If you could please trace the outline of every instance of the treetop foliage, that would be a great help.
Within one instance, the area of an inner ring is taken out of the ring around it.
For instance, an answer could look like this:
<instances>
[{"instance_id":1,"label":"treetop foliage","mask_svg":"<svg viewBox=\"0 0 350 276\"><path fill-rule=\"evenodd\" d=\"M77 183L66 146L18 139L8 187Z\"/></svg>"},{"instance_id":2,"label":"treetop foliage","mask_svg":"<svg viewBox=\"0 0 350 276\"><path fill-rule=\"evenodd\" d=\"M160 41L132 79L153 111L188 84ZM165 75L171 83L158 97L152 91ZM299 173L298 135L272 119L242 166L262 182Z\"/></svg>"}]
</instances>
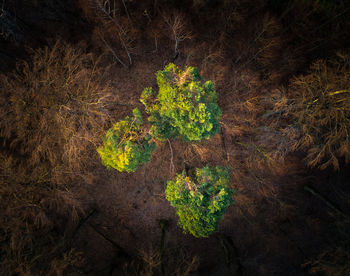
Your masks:
<instances>
[{"instance_id":1,"label":"treetop foliage","mask_svg":"<svg viewBox=\"0 0 350 276\"><path fill-rule=\"evenodd\" d=\"M166 198L175 209L179 219L179 224L184 230L184 232L190 233L196 237L207 237L212 233L217 230L219 221L230 204L234 202L232 198L234 191L228 187L230 178L228 169L223 167L215 167L207 166L199 169L197 167L195 176L191 178L185 175L185 171L181 174L177 174L173 180L168 181L166 191Z\"/></svg>"},{"instance_id":2,"label":"treetop foliage","mask_svg":"<svg viewBox=\"0 0 350 276\"><path fill-rule=\"evenodd\" d=\"M103 139L103 146L99 147L97 151L100 155L103 164L108 168L114 168L121 172L125 171L128 172L134 172L141 165L150 161L151 155L156 147L154 142L150 142L151 138L151 135L143 133L141 126L142 126L143 122L141 113L136 107L133 111L133 118L128 116L124 119L119 121L110 128Z\"/></svg>"},{"instance_id":3,"label":"treetop foliage","mask_svg":"<svg viewBox=\"0 0 350 276\"><path fill-rule=\"evenodd\" d=\"M166 66L164 70L156 73L159 90L158 94L151 88L144 89L140 100L144 105L147 113L150 115L148 119L152 126L152 132L155 138L162 140L180 135L186 141L199 141L205 138L208 139L220 131L219 119L221 115L221 111L217 103L217 94L211 81L204 82L198 71L195 67L186 67L184 71L181 70L175 65L171 63Z\"/></svg>"}]
</instances>

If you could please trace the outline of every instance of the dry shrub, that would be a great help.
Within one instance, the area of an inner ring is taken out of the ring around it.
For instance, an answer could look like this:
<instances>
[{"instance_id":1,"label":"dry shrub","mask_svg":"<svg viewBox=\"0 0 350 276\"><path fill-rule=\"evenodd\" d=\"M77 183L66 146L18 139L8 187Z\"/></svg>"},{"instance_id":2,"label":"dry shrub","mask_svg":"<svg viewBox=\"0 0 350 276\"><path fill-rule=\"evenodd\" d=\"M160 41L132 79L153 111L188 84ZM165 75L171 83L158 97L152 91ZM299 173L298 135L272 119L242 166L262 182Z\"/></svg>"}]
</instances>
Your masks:
<instances>
[{"instance_id":1,"label":"dry shrub","mask_svg":"<svg viewBox=\"0 0 350 276\"><path fill-rule=\"evenodd\" d=\"M277 178L285 173L283 165L277 166L277 161L271 158L267 149L257 145L255 141L249 141L241 142L237 141L236 144L231 147L230 153L230 161L229 163L232 174L231 178L237 193L246 195L252 199L260 201L261 200L270 200L274 201L278 195L281 186Z\"/></svg>"},{"instance_id":2,"label":"dry shrub","mask_svg":"<svg viewBox=\"0 0 350 276\"><path fill-rule=\"evenodd\" d=\"M123 1L115 1L109 0L105 1L99 0L90 0L86 1L82 0L80 5L89 7L84 7L85 13L89 20L93 22L95 26L93 33L99 43L97 45L113 56L115 60L125 67L130 67L133 63L132 54L136 52L135 48L136 44L135 41L138 37L138 33L136 28L129 16L129 14L123 16L122 12L125 8L121 7Z\"/></svg>"},{"instance_id":3,"label":"dry shrub","mask_svg":"<svg viewBox=\"0 0 350 276\"><path fill-rule=\"evenodd\" d=\"M160 249L155 249L151 247L147 250L140 250L140 257L143 261L143 265L141 270L138 275L149 276L157 275L172 276L187 276L194 272L198 269L200 263L198 256L192 256L186 249L176 248L170 248L166 249L165 255L163 257L163 264L161 260L162 259ZM163 272L161 272L162 268L163 266Z\"/></svg>"},{"instance_id":4,"label":"dry shrub","mask_svg":"<svg viewBox=\"0 0 350 276\"><path fill-rule=\"evenodd\" d=\"M0 193L1 201L0 230L3 235L3 245L1 249L3 257L2 271L15 271L23 275L61 275L69 271L77 271L77 267L81 260L81 255L71 251L67 238L83 209L82 204L75 199L79 194L74 194L78 182L76 176L83 175L90 168L100 163L95 150L106 129L110 124L113 111L112 105L116 104L116 97L109 93L109 88L104 82L97 63L92 57L66 44L58 42L52 47L32 51L32 61L19 64L17 72L7 76L1 76L1 135L4 139L9 155L1 155L1 180Z\"/></svg>"},{"instance_id":5,"label":"dry shrub","mask_svg":"<svg viewBox=\"0 0 350 276\"><path fill-rule=\"evenodd\" d=\"M113 96L106 85L102 83L101 75L97 67L97 63L92 57L73 47L63 43L57 42L52 48L47 47L32 51L32 61L18 64L17 72L13 73L8 76L1 76L1 100L3 104L0 108L0 124L1 128L0 135L6 139L10 145L11 150L18 152L26 158L26 167L35 171L39 164L46 164L48 169L58 169L64 165L64 170L77 172L89 164L93 164L96 157L95 149L111 120Z\"/></svg>"},{"instance_id":6,"label":"dry shrub","mask_svg":"<svg viewBox=\"0 0 350 276\"><path fill-rule=\"evenodd\" d=\"M148 21L147 26L145 29L147 36L152 40L151 44L154 40L154 48L153 53L157 52L158 50L162 50L166 49L167 52L171 47L173 50L173 54L171 58L172 61L176 60L183 51L184 41L187 41L186 47L189 43L187 42L192 39L194 36L192 32L192 27L190 23L189 17L184 13L176 9L167 7L157 8L157 12L151 17L147 14Z\"/></svg>"},{"instance_id":7,"label":"dry shrub","mask_svg":"<svg viewBox=\"0 0 350 276\"><path fill-rule=\"evenodd\" d=\"M280 80L281 76L279 72L280 66L275 65L278 63L285 48L286 41L284 36L282 36L283 27L278 18L270 13L266 11L266 2L259 1L253 5L251 1L246 1L236 0L234 1L228 1L227 8L225 12L226 22L225 21L226 28L223 41L226 49L231 53L235 66L239 71L246 67L252 69L260 73L260 81L270 84ZM232 3L230 8L228 3ZM253 16L255 20L251 20Z\"/></svg>"},{"instance_id":8,"label":"dry shrub","mask_svg":"<svg viewBox=\"0 0 350 276\"><path fill-rule=\"evenodd\" d=\"M250 59L256 59L257 62L260 68L271 64L275 62L279 53L281 49L280 34L282 27L277 18L274 17L268 14L267 14L262 18L262 22L257 22L256 32L254 40L255 46L254 44L254 48L255 55Z\"/></svg>"},{"instance_id":9,"label":"dry shrub","mask_svg":"<svg viewBox=\"0 0 350 276\"><path fill-rule=\"evenodd\" d=\"M72 249L62 254L61 258L56 258L51 261L50 266L50 270L47 275L53 276L72 275L76 275L81 274L82 270L82 269L86 264L82 253L74 249Z\"/></svg>"},{"instance_id":10,"label":"dry shrub","mask_svg":"<svg viewBox=\"0 0 350 276\"><path fill-rule=\"evenodd\" d=\"M163 45L163 41L161 40L167 39L164 35L164 29L166 28L164 20L161 16L156 16L151 18L147 11L148 21L146 31L146 35L153 40L154 44L154 48L152 52L153 53L158 52L160 44L162 47Z\"/></svg>"},{"instance_id":11,"label":"dry shrub","mask_svg":"<svg viewBox=\"0 0 350 276\"><path fill-rule=\"evenodd\" d=\"M251 16L262 10L266 4L266 1L257 0L253 2L249 0L225 0L223 4L222 15L221 17L224 21L224 25L229 32L234 32L238 30L246 24L246 20L251 20Z\"/></svg>"},{"instance_id":12,"label":"dry shrub","mask_svg":"<svg viewBox=\"0 0 350 276\"><path fill-rule=\"evenodd\" d=\"M152 247L151 247L147 249L149 250L140 250L140 257L141 259L144 263L143 275L153 275L158 271L160 270L161 262L161 255L159 251L160 250L156 250Z\"/></svg>"},{"instance_id":13,"label":"dry shrub","mask_svg":"<svg viewBox=\"0 0 350 276\"><path fill-rule=\"evenodd\" d=\"M213 46L210 46L206 43L202 43L202 45L196 45L191 49L190 53L193 57L198 56L200 57L201 67L201 71L200 73L206 77L214 82L216 87L227 84L226 76L229 71L229 65L225 63L225 54L223 49L219 47L216 42ZM188 59L187 62L188 64Z\"/></svg>"},{"instance_id":14,"label":"dry shrub","mask_svg":"<svg viewBox=\"0 0 350 276\"><path fill-rule=\"evenodd\" d=\"M294 2L293 8L290 12L285 15L285 21L290 23L289 27L291 34L295 35L298 38L304 40L304 46L306 46L306 42L312 43L316 41L320 38L320 35L318 27L319 21L315 20L315 16L321 17L323 19L324 15L319 13L317 8L314 6L306 3L302 0L299 0ZM297 14L297 20L290 21L291 17L295 17Z\"/></svg>"},{"instance_id":15,"label":"dry shrub","mask_svg":"<svg viewBox=\"0 0 350 276\"><path fill-rule=\"evenodd\" d=\"M339 52L336 57L326 60L318 60L312 64L308 73L294 78L291 81L288 93L275 101L275 110L285 117L296 120L296 124L292 126L301 134L300 137L295 137L291 149L296 150L300 149L307 151L306 161L309 166L324 169L331 166L337 170L340 168L339 158L343 158L347 164L350 159L350 143L349 139L350 123L350 92L349 88L350 70L350 56L348 51L346 52Z\"/></svg>"},{"instance_id":16,"label":"dry shrub","mask_svg":"<svg viewBox=\"0 0 350 276\"><path fill-rule=\"evenodd\" d=\"M259 102L263 108L264 111L260 114L260 126L256 130L259 134L258 139L260 145L268 149L269 155L272 159L282 163L285 158L295 150L295 143L300 137L301 131L292 124L290 122L285 109L289 107L290 100L287 98L285 90L282 88L272 90L269 94L263 95L259 97Z\"/></svg>"},{"instance_id":17,"label":"dry shrub","mask_svg":"<svg viewBox=\"0 0 350 276\"><path fill-rule=\"evenodd\" d=\"M222 17L225 21L225 35L224 44L225 48L231 55L235 65L240 69L247 67L260 73L261 83L265 85L275 85L287 80L289 76L302 68L306 62L318 56L331 53L335 49L342 47L349 40L348 25L349 20L347 14L349 10L345 8L343 4L337 4L335 8L326 12L306 3L303 0L283 3L276 1L279 11L274 14L271 10L272 1L256 2L240 0L226 1L227 5Z\"/></svg>"},{"instance_id":18,"label":"dry shrub","mask_svg":"<svg viewBox=\"0 0 350 276\"><path fill-rule=\"evenodd\" d=\"M230 95L225 95L224 99L219 98L222 107L223 113L221 122L224 132L230 135L235 139L244 136L250 135L258 125L258 117L261 112L261 107L258 102L258 97L254 95L257 91L259 82L256 75L254 73L243 71L242 75L234 74L233 77L232 91Z\"/></svg>"},{"instance_id":19,"label":"dry shrub","mask_svg":"<svg viewBox=\"0 0 350 276\"><path fill-rule=\"evenodd\" d=\"M188 22L187 21L186 16L182 13L178 11L174 10L176 11L168 12L163 12L162 16L165 22L168 27L169 28L167 33L171 33L170 37L174 42L174 60L179 53L179 44L183 41L187 39L191 39L193 35L192 34L189 30Z\"/></svg>"},{"instance_id":20,"label":"dry shrub","mask_svg":"<svg viewBox=\"0 0 350 276\"><path fill-rule=\"evenodd\" d=\"M306 63L302 60L311 61L316 58L333 54L336 49L342 49L344 45L348 45L349 37L348 27L349 25L349 17L348 13L350 9L346 1L310 1L299 0L291 2L291 6L286 8L289 11L284 14L282 21L286 32L291 39L287 48L294 53L295 59L302 65ZM332 8L324 8L321 2L329 4Z\"/></svg>"},{"instance_id":21,"label":"dry shrub","mask_svg":"<svg viewBox=\"0 0 350 276\"><path fill-rule=\"evenodd\" d=\"M279 112L272 110L280 94L280 90L271 90L264 88L257 75L254 71L246 69L239 72L234 72L232 86L233 92L225 97L222 103L223 114L222 119L222 135L227 164L230 168L232 176L232 187L237 191L235 197L237 209L245 213L255 217L262 205L275 206L281 213L285 213L291 208L281 197L282 190L286 189L285 180L280 180L292 175L298 171L298 167L288 160L293 142L290 137L298 137L298 133L287 132L287 124Z\"/></svg>"},{"instance_id":22,"label":"dry shrub","mask_svg":"<svg viewBox=\"0 0 350 276\"><path fill-rule=\"evenodd\" d=\"M350 261L349 263L350 256L350 252L341 248L337 248L339 249L331 250L323 252L316 258L307 262L302 265L311 269L308 271L312 274L317 274L322 273L322 275L333 276L341 276L350 274Z\"/></svg>"},{"instance_id":23,"label":"dry shrub","mask_svg":"<svg viewBox=\"0 0 350 276\"><path fill-rule=\"evenodd\" d=\"M66 187L60 187L60 189L50 183L45 174L38 177L33 177L29 175L25 167L26 163L17 161L9 155L1 154L0 159L0 207L2 211L0 213L0 223L1 243L0 250L2 257L2 261L0 265L0 270L7 275L11 275L17 272L20 275L33 275L45 274L52 259L56 258L66 250L66 244L62 234L69 229L68 225L77 220L78 214L82 212L81 206L74 198Z\"/></svg>"},{"instance_id":24,"label":"dry shrub","mask_svg":"<svg viewBox=\"0 0 350 276\"><path fill-rule=\"evenodd\" d=\"M291 72L294 72L303 61L302 59L296 59L296 52L291 47L292 38L286 35L286 30L282 23L280 18L266 12L266 13L258 17L253 26L249 21L248 30L251 29L249 35L241 41L240 54L235 60L239 69L246 67L253 69L260 74L260 79L261 85L268 86L277 84L290 75ZM248 28L244 26L241 28Z\"/></svg>"},{"instance_id":25,"label":"dry shrub","mask_svg":"<svg viewBox=\"0 0 350 276\"><path fill-rule=\"evenodd\" d=\"M22 275L46 275L52 270L62 271L51 273L58 274L74 269L75 265L65 264L66 260L81 260L79 256L69 252L70 248L68 237L84 208L84 204L76 199L85 191L78 185L85 180L76 178L100 163L96 150L102 136L111 123L113 110L112 105L117 105L115 96L109 93L109 88L103 81L97 62L90 56L78 49L63 43L58 42L51 47L31 51L32 61L19 63L16 71L7 76L1 75L0 114L1 135L3 142L3 148L7 153L1 154L0 171L0 196L1 200L0 229L2 236L1 250L3 261L1 265L2 271L15 272Z\"/></svg>"}]
</instances>

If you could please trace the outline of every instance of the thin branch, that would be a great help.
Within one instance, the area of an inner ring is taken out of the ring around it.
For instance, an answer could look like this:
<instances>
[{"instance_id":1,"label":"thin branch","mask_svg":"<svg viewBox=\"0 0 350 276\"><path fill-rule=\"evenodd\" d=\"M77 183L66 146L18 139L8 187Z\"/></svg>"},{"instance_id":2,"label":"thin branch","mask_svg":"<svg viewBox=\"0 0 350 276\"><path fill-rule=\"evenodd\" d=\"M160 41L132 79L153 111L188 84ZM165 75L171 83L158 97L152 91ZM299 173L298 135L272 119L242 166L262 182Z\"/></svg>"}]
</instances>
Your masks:
<instances>
[{"instance_id":1,"label":"thin branch","mask_svg":"<svg viewBox=\"0 0 350 276\"><path fill-rule=\"evenodd\" d=\"M221 127L221 132L222 144L224 152L224 156L227 161L230 161L229 154L227 148L225 136L224 129L225 128Z\"/></svg>"},{"instance_id":2,"label":"thin branch","mask_svg":"<svg viewBox=\"0 0 350 276\"><path fill-rule=\"evenodd\" d=\"M161 276L165 275L164 264L164 255L165 247L166 233L168 226L168 221L166 220L160 220L159 222L161 230L161 235L160 250L160 254L159 252L160 258L160 274Z\"/></svg>"},{"instance_id":3,"label":"thin branch","mask_svg":"<svg viewBox=\"0 0 350 276\"><path fill-rule=\"evenodd\" d=\"M129 60L129 65L132 65L133 64L132 60L131 55L126 45L120 35L119 35L121 43L122 43L122 45L126 52L128 56Z\"/></svg>"},{"instance_id":4,"label":"thin branch","mask_svg":"<svg viewBox=\"0 0 350 276\"><path fill-rule=\"evenodd\" d=\"M121 64L126 68L128 67L117 55L110 45L108 44L102 36L103 35L99 34L100 39L102 40L110 51L117 61Z\"/></svg>"},{"instance_id":5,"label":"thin branch","mask_svg":"<svg viewBox=\"0 0 350 276\"><path fill-rule=\"evenodd\" d=\"M168 141L171 153L170 168L170 172L171 176L174 176L175 172L175 167L173 161L173 151L171 143L169 139L166 140Z\"/></svg>"},{"instance_id":6,"label":"thin branch","mask_svg":"<svg viewBox=\"0 0 350 276\"><path fill-rule=\"evenodd\" d=\"M156 35L154 39L155 39L155 50L152 52L154 53L158 51L158 41Z\"/></svg>"},{"instance_id":7,"label":"thin branch","mask_svg":"<svg viewBox=\"0 0 350 276\"><path fill-rule=\"evenodd\" d=\"M95 209L93 209L85 218L81 219L81 220L78 225L73 232L71 240L73 240L75 236L81 227L88 222L89 219L95 214L97 210Z\"/></svg>"},{"instance_id":8,"label":"thin branch","mask_svg":"<svg viewBox=\"0 0 350 276\"><path fill-rule=\"evenodd\" d=\"M125 11L129 20L130 21L131 21L129 13L127 7L125 3L125 0L122 0L122 2L124 6Z\"/></svg>"},{"instance_id":9,"label":"thin branch","mask_svg":"<svg viewBox=\"0 0 350 276\"><path fill-rule=\"evenodd\" d=\"M109 242L112 245L121 253L125 256L129 257L129 255L124 249L111 239L109 238L103 233L95 226L90 223L87 224L98 234L105 240Z\"/></svg>"},{"instance_id":10,"label":"thin branch","mask_svg":"<svg viewBox=\"0 0 350 276\"><path fill-rule=\"evenodd\" d=\"M309 192L313 195L315 196L326 204L326 205L337 213L346 218L350 217L349 216L345 214L337 207L334 204L324 197L311 187L309 186L305 186L304 189L305 190Z\"/></svg>"},{"instance_id":11,"label":"thin branch","mask_svg":"<svg viewBox=\"0 0 350 276\"><path fill-rule=\"evenodd\" d=\"M122 35L126 35L126 32L119 23L116 19L114 15L114 17L111 16L109 11L107 11L105 7L100 4L102 3L96 2L99 4L97 4L98 6L105 15L116 25L119 31L118 32L119 39L128 56L129 60L129 65L132 65L132 59L129 51L122 37ZM124 67L129 67L127 66L123 63ZM115 52L114 55L115 56L116 56ZM119 57L118 60L120 61Z\"/></svg>"},{"instance_id":12,"label":"thin branch","mask_svg":"<svg viewBox=\"0 0 350 276\"><path fill-rule=\"evenodd\" d=\"M186 32L185 27L186 29L186 26L185 19L183 15L178 13L174 13L173 15L169 17L162 14L163 18L165 22L169 27L170 28L173 35L173 40L175 41L174 50L174 60L179 55L179 51L178 49L179 43L185 40L185 39L189 39L193 38L191 32Z\"/></svg>"},{"instance_id":13,"label":"thin branch","mask_svg":"<svg viewBox=\"0 0 350 276\"><path fill-rule=\"evenodd\" d=\"M145 15L149 21L148 22L149 25L152 21L150 16L146 8L143 13L144 17Z\"/></svg>"}]
</instances>

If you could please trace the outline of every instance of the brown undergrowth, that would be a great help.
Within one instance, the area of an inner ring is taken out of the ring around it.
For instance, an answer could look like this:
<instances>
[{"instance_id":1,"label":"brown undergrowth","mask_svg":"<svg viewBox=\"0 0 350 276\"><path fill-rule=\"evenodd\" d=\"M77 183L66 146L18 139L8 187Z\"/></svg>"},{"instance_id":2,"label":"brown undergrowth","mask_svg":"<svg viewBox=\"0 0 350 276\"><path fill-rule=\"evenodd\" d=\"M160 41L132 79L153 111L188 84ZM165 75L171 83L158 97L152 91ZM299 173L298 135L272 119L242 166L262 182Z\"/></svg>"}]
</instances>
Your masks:
<instances>
[{"instance_id":1,"label":"brown undergrowth","mask_svg":"<svg viewBox=\"0 0 350 276\"><path fill-rule=\"evenodd\" d=\"M1 249L2 260L0 269L4 275L38 275L42 274L55 275L60 271L81 271L84 262L80 253L71 249L62 233L69 233L82 211L81 204L69 190L62 186L58 187L52 183L43 175L39 177L28 174L25 163L5 154L1 154L0 183L1 215L0 215Z\"/></svg>"},{"instance_id":2,"label":"brown undergrowth","mask_svg":"<svg viewBox=\"0 0 350 276\"><path fill-rule=\"evenodd\" d=\"M1 102L1 135L12 150L25 157L27 167L34 171L39 164L48 165L48 169L54 172L62 165L76 173L88 165L92 165L92 159L96 159L95 150L105 129L113 119L113 109L112 104L118 104L117 96L111 94L109 87L103 87L100 69L98 67L98 60L94 60L92 56L84 54L78 49L63 43L57 42L51 48L47 47L32 52L32 61L18 64L17 72L7 76L2 75L1 83L2 89Z\"/></svg>"},{"instance_id":3,"label":"brown undergrowth","mask_svg":"<svg viewBox=\"0 0 350 276\"><path fill-rule=\"evenodd\" d=\"M310 180L321 172L306 168L302 160L309 147L319 149L319 144L307 144L303 132L310 119L315 127L305 130L319 142L328 133L331 150L323 155L327 159L334 152L341 153L342 143L333 142L334 129L346 141L347 114L345 93L348 75L345 55L328 60L335 50L345 47L348 39L346 9L339 7L326 11L316 4L308 4L304 1L261 1L238 0L220 1L81 1L82 16L91 26L91 39L80 45L70 46L63 42L32 51L28 61L20 63L16 72L1 76L0 134L4 152L1 156L1 235L2 269L9 274L47 274L82 273L96 275L142 275L162 275L160 243L162 237L159 220L169 221L165 251L164 271L171 275L223 273L233 263L240 262L246 275L303 275L309 273L299 265L306 263L311 272L324 271L336 272L348 255L348 250L337 241L340 250L328 245L328 226L337 221L321 199L308 194L303 188L308 185L338 187L321 178L314 183ZM129 114L134 107L142 108L139 97L144 87L156 85L154 73L171 61L181 66L189 65L198 67L204 78L214 81L223 115L221 121L221 133L209 140L191 144L178 140L158 144L150 162L133 174L104 170L95 151L105 132L113 122ZM229 166L231 173L231 187L235 189L235 204L229 208L220 224L218 236L224 235L230 238L233 245L224 247L213 236L205 240L198 240L182 233L173 210L166 200L164 193L166 183L175 173L207 165ZM345 111L327 113L321 108L313 115L301 107L315 101ZM326 127L341 117L345 127ZM180 36L170 28L182 25ZM318 61L306 72L313 60L321 58L325 61ZM97 210L94 216L87 215L92 208ZM80 250L87 261L84 267ZM331 233L339 235L340 227ZM330 115L323 122L322 114ZM300 118L301 127L295 124Z\"/></svg>"},{"instance_id":4,"label":"brown undergrowth","mask_svg":"<svg viewBox=\"0 0 350 276\"><path fill-rule=\"evenodd\" d=\"M320 60L316 61L311 65L308 73L300 76L294 77L290 82L288 89L278 92L268 100L273 104L273 109L270 114L284 121L284 127L278 126L283 133L289 147L290 151L303 150L307 152L305 159L308 166L324 169L330 166L339 171L340 167L340 159L347 163L350 161L349 126L349 102L350 98L349 85L349 74L350 70L348 49L327 60Z\"/></svg>"},{"instance_id":5,"label":"brown undergrowth","mask_svg":"<svg viewBox=\"0 0 350 276\"><path fill-rule=\"evenodd\" d=\"M4 271L15 271L19 269L18 273L43 273L50 270L50 261L56 261L51 265L59 270L61 253L64 259L81 258L71 250L65 237L79 220L79 215L84 214L84 203L79 200L79 192L77 188L84 179L80 177L86 170L99 164L95 150L105 127L113 121L112 114L111 101L115 102L116 97L109 93L108 87L103 87L97 65L90 56L84 54L79 50L58 41L54 46L32 51L32 61L19 63L16 73L1 76L1 136L3 140L3 148L8 153L2 154L1 181L0 187L2 208L1 227L4 235L3 258L8 261L2 263Z\"/></svg>"}]
</instances>

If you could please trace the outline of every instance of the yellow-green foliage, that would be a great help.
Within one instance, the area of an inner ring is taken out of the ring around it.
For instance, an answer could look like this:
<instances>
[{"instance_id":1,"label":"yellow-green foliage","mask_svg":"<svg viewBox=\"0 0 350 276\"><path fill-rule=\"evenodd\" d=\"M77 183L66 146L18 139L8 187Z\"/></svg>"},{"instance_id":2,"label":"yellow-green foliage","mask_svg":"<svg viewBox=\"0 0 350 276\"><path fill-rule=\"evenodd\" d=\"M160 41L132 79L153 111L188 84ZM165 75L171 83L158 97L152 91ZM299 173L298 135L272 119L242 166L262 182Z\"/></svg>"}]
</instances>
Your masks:
<instances>
[{"instance_id":1,"label":"yellow-green foliage","mask_svg":"<svg viewBox=\"0 0 350 276\"><path fill-rule=\"evenodd\" d=\"M302 138L298 142L297 147L308 150L307 161L310 166L319 166L323 169L331 165L336 169L339 169L338 157L344 157L347 162L350 160L350 141L349 137L350 127L350 53L338 53L337 57L326 61L320 60L313 63L308 74L295 78L291 83L290 91L292 100L291 109L303 134Z\"/></svg>"},{"instance_id":2,"label":"yellow-green foliage","mask_svg":"<svg viewBox=\"0 0 350 276\"><path fill-rule=\"evenodd\" d=\"M103 139L103 147L99 147L97 151L100 155L103 164L108 168L114 168L121 172L125 171L128 172L134 172L141 165L150 161L151 155L155 148L155 142L150 142L151 136L143 133L141 127L143 122L141 114L138 109L133 109L134 118L126 117L125 119L118 122L111 128L107 131L106 135Z\"/></svg>"},{"instance_id":3,"label":"yellow-green foliage","mask_svg":"<svg viewBox=\"0 0 350 276\"><path fill-rule=\"evenodd\" d=\"M207 237L213 232L217 230L218 224L226 209L233 201L232 197L234 190L228 187L229 181L229 169L218 166L214 167L207 166L200 169L196 169L196 176L192 179L183 173L176 176L174 180L168 181L166 191L166 198L175 209L179 219L179 224L186 232L190 233L196 237Z\"/></svg>"},{"instance_id":4,"label":"yellow-green foliage","mask_svg":"<svg viewBox=\"0 0 350 276\"><path fill-rule=\"evenodd\" d=\"M171 63L162 71L158 71L156 75L159 88L158 94L151 88L147 88L142 92L141 101L145 106L146 112L150 114L148 119L152 126L152 132L155 138L162 140L179 135L181 135L185 141L198 141L205 138L207 139L216 134L220 131L219 119L221 115L221 111L217 103L217 94L211 81L204 82L197 69L193 67L187 67L183 72L175 65Z\"/></svg>"}]
</instances>

